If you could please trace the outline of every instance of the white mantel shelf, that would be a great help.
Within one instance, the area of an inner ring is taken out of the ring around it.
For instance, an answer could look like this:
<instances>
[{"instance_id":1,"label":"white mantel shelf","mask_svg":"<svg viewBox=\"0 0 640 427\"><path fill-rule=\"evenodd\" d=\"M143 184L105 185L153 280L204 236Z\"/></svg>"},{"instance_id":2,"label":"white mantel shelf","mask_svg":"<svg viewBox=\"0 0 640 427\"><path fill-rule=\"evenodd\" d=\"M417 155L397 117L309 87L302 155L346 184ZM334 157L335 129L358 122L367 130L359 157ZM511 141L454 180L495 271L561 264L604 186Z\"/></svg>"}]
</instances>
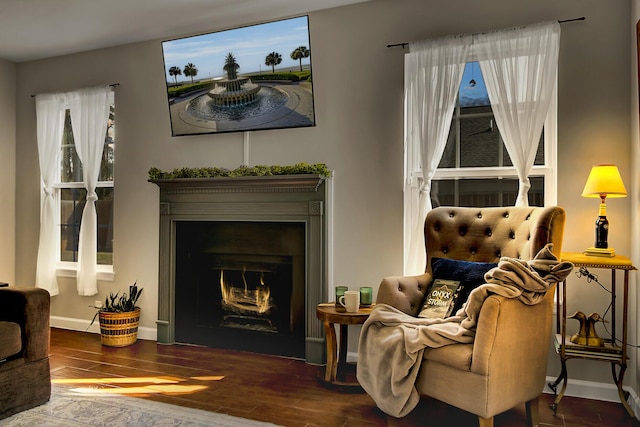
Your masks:
<instances>
[{"instance_id":1,"label":"white mantel shelf","mask_svg":"<svg viewBox=\"0 0 640 427\"><path fill-rule=\"evenodd\" d=\"M148 181L155 184L167 192L177 192L181 193L190 192L212 192L216 193L239 192L315 192L326 178L322 175L316 174L296 174L292 175L254 176L226 177L200 178L154 179Z\"/></svg>"}]
</instances>

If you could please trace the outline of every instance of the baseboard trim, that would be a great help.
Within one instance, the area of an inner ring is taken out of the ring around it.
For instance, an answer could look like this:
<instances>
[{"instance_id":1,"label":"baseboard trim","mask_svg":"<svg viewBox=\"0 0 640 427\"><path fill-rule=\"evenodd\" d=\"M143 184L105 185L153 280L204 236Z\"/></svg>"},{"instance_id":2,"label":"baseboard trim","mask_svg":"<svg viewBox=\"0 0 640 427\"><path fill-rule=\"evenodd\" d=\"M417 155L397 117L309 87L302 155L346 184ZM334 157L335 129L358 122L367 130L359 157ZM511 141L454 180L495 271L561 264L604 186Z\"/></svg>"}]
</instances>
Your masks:
<instances>
[{"instance_id":1,"label":"baseboard trim","mask_svg":"<svg viewBox=\"0 0 640 427\"><path fill-rule=\"evenodd\" d=\"M567 387L565 391L564 396L576 397L597 400L615 402L620 402L617 387L612 383L603 383L588 381L569 379L567 382ZM630 407L634 412L637 419L640 412L640 400L637 393L630 386L623 386L623 390L629 392L628 402ZM547 384L542 392L549 394L554 394ZM556 377L547 377L546 384L555 382ZM558 384L558 392L559 390L562 384Z\"/></svg>"},{"instance_id":2,"label":"baseboard trim","mask_svg":"<svg viewBox=\"0 0 640 427\"><path fill-rule=\"evenodd\" d=\"M64 317L58 316L50 316L50 326L57 328L92 333L99 334L100 332L99 325L97 321L91 325L91 320ZM142 327L138 327L138 338L148 340L157 341L157 328Z\"/></svg>"}]
</instances>

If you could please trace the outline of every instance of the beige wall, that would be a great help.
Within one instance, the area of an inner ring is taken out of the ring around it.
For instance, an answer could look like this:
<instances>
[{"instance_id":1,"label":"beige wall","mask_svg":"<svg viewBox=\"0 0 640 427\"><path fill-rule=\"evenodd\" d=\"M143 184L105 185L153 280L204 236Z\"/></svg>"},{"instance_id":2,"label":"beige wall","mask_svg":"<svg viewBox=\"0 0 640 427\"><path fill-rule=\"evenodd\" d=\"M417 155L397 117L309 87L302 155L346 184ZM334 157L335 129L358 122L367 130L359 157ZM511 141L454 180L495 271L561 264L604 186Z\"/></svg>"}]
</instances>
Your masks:
<instances>
[{"instance_id":1,"label":"beige wall","mask_svg":"<svg viewBox=\"0 0 640 427\"><path fill-rule=\"evenodd\" d=\"M16 65L8 61L0 60L0 207L0 282L15 284L15 211L16 161L16 114L15 110L16 92Z\"/></svg>"},{"instance_id":2,"label":"beige wall","mask_svg":"<svg viewBox=\"0 0 640 427\"><path fill-rule=\"evenodd\" d=\"M402 123L403 49L387 49L387 44L460 33L472 33L544 21L587 16L587 21L563 24L559 73L559 184L558 203L567 209L569 220L566 229L564 251L579 251L593 244L593 225L597 212L596 201L579 197L592 163L611 162L619 165L624 181L630 182L630 51L629 24L630 0L607 2L600 0L532 0L515 2L511 0L460 0L453 2L414 0L378 0L310 14L317 127L256 132L250 134L250 164L290 164L301 161L326 163L335 173L334 281L340 284L377 286L381 277L402 272L402 189L403 139ZM116 82L117 123L115 235L115 283L100 283L100 300L111 291L123 289L135 280L144 287L142 327L155 328L157 304L158 238L158 188L147 182L147 170L153 166L166 169L184 166L239 166L243 159L243 134L228 134L171 138L165 94L160 40L18 64L17 119L17 204L16 284L27 286L34 282L38 235L38 184L34 102L29 94ZM73 280L60 280L61 294L53 299L52 315L90 320L93 312L88 306L97 298L77 296ZM610 242L620 254L630 253L630 199L617 199L609 202ZM600 289L572 276L569 280L569 310L604 312L606 296ZM570 377L610 384L609 367L591 362L571 361ZM549 374L560 372L557 357L550 357ZM606 282L609 275L599 272Z\"/></svg>"},{"instance_id":3,"label":"beige wall","mask_svg":"<svg viewBox=\"0 0 640 427\"><path fill-rule=\"evenodd\" d=\"M632 0L630 30L629 36L631 41L631 62L630 66L631 76L631 92L630 90L632 132L631 145L632 173L631 180L632 192L630 198L632 209L632 236L638 236L640 232L640 197L639 191L640 187L640 103L639 89L640 69L638 65L638 36L636 32L636 26L640 18L640 0ZM638 325L638 309L640 295L637 291L637 286L633 286L632 298L635 304L630 314L630 320L634 325ZM632 239L631 248L635 266L640 265L640 242L636 239ZM630 384L635 387L636 393L640 382L640 371L636 369L635 376ZM634 344L640 342L640 332L636 327L635 332L630 339ZM636 351L636 367L638 360Z\"/></svg>"}]
</instances>

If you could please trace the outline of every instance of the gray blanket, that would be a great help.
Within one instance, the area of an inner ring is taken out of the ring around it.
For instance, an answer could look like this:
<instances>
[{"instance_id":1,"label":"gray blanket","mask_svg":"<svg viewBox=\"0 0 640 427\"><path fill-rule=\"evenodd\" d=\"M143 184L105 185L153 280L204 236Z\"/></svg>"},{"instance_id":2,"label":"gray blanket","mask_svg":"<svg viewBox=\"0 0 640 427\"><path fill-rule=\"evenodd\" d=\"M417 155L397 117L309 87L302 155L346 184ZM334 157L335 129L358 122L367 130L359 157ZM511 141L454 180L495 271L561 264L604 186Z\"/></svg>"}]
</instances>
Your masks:
<instances>
[{"instance_id":1,"label":"gray blanket","mask_svg":"<svg viewBox=\"0 0 640 427\"><path fill-rule=\"evenodd\" d=\"M569 274L573 267L571 263L559 261L552 251L552 247L550 243L529 261L503 257L495 268L485 274L486 283L473 290L465 304L454 316L444 319L416 318L385 304L376 305L362 328L359 345L357 372L357 378L364 389L374 400L379 408L388 414L397 417L406 416L417 404L420 396L414 385L420 368L425 347L436 348L455 343L470 343L474 341L476 325L482 304L489 295L495 294L510 298L515 298L530 306L541 301L550 285L560 282Z\"/></svg>"}]
</instances>

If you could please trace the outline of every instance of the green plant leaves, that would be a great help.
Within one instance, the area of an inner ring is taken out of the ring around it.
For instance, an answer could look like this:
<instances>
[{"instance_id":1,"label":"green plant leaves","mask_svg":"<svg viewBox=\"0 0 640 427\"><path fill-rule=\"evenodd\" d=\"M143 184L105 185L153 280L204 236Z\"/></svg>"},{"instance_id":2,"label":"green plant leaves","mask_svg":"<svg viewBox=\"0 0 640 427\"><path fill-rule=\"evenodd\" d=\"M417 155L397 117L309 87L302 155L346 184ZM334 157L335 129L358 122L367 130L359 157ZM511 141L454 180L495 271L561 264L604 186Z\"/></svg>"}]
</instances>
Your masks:
<instances>
[{"instance_id":1,"label":"green plant leaves","mask_svg":"<svg viewBox=\"0 0 640 427\"><path fill-rule=\"evenodd\" d=\"M150 168L148 173L151 180L166 179L195 178L234 177L249 176L264 176L285 175L308 174L317 174L327 177L331 177L331 172L324 163L310 164L302 162L294 165L286 166L274 166L258 165L250 167L244 165L232 170L216 167L194 168L179 168L166 172L154 167Z\"/></svg>"},{"instance_id":2,"label":"green plant leaves","mask_svg":"<svg viewBox=\"0 0 640 427\"><path fill-rule=\"evenodd\" d=\"M137 302L141 295L144 288L137 288L137 282L130 286L129 287L129 293L124 293L119 296L119 291L115 294L111 293L105 300L105 305L98 311L115 312L129 312L135 310Z\"/></svg>"}]
</instances>

